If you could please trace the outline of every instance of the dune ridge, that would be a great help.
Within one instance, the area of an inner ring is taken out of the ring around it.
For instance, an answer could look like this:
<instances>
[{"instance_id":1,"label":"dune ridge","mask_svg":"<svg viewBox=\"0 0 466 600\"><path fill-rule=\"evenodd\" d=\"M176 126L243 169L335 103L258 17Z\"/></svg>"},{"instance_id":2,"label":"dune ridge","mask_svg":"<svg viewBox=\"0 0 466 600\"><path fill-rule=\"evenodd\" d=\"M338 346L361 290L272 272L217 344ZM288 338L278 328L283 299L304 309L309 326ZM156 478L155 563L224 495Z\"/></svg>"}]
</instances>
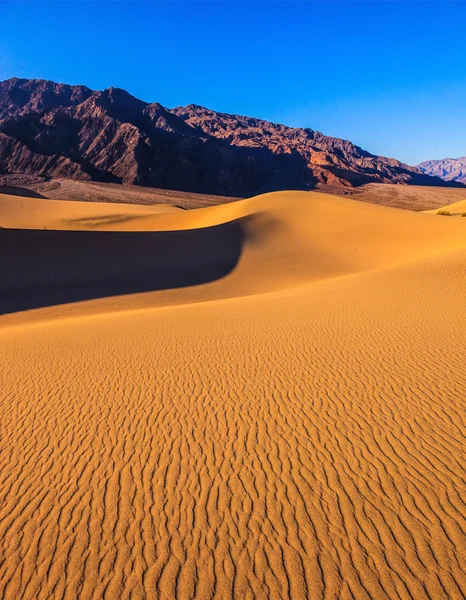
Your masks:
<instances>
[{"instance_id":1,"label":"dune ridge","mask_svg":"<svg viewBox=\"0 0 466 600\"><path fill-rule=\"evenodd\" d=\"M150 235L186 232L196 236L226 225L240 228L242 235L238 259L229 272L204 284L114 297L104 296L67 306L59 305L0 317L0 530L1 534L0 597L39 600L52 598L193 599L230 598L460 600L466 595L466 462L465 300L466 219L450 219L392 209L314 193L285 193L267 195L218 207L151 215L122 222L92 224L93 231L72 231L68 214L34 217L35 231L28 230L27 209L3 217L14 227L21 221L24 235L97 236L88 256L99 254L98 236ZM143 258L144 249L115 244L132 259ZM40 231L49 218L64 225L60 231ZM194 258L204 265L211 259L207 243ZM230 233L211 252L233 248ZM0 229L0 241L12 233ZM45 206L49 200L27 199Z\"/></svg>"},{"instance_id":2,"label":"dune ridge","mask_svg":"<svg viewBox=\"0 0 466 600\"><path fill-rule=\"evenodd\" d=\"M415 214L314 192L289 192L268 194L228 204L187 211L161 206L152 207L37 199L0 195L0 222L8 228L0 232L3 248L4 275L0 284L0 313L9 313L82 300L103 299L99 305L79 304L68 308L74 313L189 303L264 293L313 284L319 281L385 268L464 246L464 223L435 219L428 215ZM48 314L52 317L57 311L23 314L22 319L40 318ZM22 229L16 232L9 232L9 228Z\"/></svg>"},{"instance_id":3,"label":"dune ridge","mask_svg":"<svg viewBox=\"0 0 466 600\"><path fill-rule=\"evenodd\" d=\"M466 214L466 199L457 202L451 203L441 207L440 210L447 210L452 216L456 216ZM435 215L439 209L435 209L437 210L433 210L425 211Z\"/></svg>"}]
</instances>

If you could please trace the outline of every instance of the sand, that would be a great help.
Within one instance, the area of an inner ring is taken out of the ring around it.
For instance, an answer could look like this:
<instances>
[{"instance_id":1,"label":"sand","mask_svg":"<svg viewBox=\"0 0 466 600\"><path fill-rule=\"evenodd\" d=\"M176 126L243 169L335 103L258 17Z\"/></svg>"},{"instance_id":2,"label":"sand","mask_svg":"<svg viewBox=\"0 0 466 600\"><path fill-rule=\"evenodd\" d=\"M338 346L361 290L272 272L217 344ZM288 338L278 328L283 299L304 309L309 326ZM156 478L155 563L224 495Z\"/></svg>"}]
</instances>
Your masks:
<instances>
[{"instance_id":1,"label":"sand","mask_svg":"<svg viewBox=\"0 0 466 600\"><path fill-rule=\"evenodd\" d=\"M461 599L466 595L465 376L466 220L402 211L322 194L297 192L270 194L231 204L192 211L161 212L111 223L91 221L84 231L67 231L57 222L82 230L75 213L44 213L49 200L27 199L36 210L2 208L0 219L19 229L0 231L15 277L2 269L0 336L1 419L0 508L1 551L0 598L144 598ZM103 286L98 282L110 263L104 249L109 245L123 268ZM79 302L54 304L53 294L73 293L73 276L84 296ZM131 265L146 288L128 293ZM204 274L205 281L189 284L182 278L193 271ZM179 277L177 289L170 286L167 270ZM116 296L106 295L115 283L123 287ZM32 298L37 300L33 310L19 310ZM60 231L42 230L54 223Z\"/></svg>"},{"instance_id":2,"label":"sand","mask_svg":"<svg viewBox=\"0 0 466 600\"><path fill-rule=\"evenodd\" d=\"M460 201L449 204L443 206L439 209L430 210L425 212L437 214L439 210L450 212L450 216L466 216L466 199Z\"/></svg>"},{"instance_id":3,"label":"sand","mask_svg":"<svg viewBox=\"0 0 466 600\"><path fill-rule=\"evenodd\" d=\"M173 206L162 204L150 206L115 203L55 200L51 199L40 199L23 196L0 193L0 227L14 229L86 230L98 229L123 230L129 230L133 222L139 219L144 219L161 212L166 213L179 211L180 209Z\"/></svg>"}]
</instances>

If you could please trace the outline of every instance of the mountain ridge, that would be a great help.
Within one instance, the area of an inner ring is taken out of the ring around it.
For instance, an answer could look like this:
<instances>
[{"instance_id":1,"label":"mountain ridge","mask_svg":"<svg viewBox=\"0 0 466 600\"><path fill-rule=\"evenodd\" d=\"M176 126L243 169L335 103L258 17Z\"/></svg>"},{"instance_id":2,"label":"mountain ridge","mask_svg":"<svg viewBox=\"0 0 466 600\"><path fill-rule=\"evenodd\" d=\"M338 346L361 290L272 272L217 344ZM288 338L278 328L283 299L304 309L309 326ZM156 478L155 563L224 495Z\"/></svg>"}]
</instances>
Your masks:
<instances>
[{"instance_id":1,"label":"mountain ridge","mask_svg":"<svg viewBox=\"0 0 466 600\"><path fill-rule=\"evenodd\" d=\"M95 91L85 86L62 84L44 80L13 78L0 83L0 172L33 174L45 176L141 185L175 190L235 196L243 196L283 189L313 189L320 185L355 187L368 183L402 183L422 185L449 185L440 179L430 177L417 168L408 166L395 159L375 156L347 140L331 137L309 128L293 128L255 118L217 112L196 104L169 109L156 102L146 103L121 88L111 87L102 91Z\"/></svg>"},{"instance_id":2,"label":"mountain ridge","mask_svg":"<svg viewBox=\"0 0 466 600\"><path fill-rule=\"evenodd\" d=\"M456 158L448 158L437 160L424 161L417 166L428 175L440 177L446 181L466 184L466 156Z\"/></svg>"}]
</instances>

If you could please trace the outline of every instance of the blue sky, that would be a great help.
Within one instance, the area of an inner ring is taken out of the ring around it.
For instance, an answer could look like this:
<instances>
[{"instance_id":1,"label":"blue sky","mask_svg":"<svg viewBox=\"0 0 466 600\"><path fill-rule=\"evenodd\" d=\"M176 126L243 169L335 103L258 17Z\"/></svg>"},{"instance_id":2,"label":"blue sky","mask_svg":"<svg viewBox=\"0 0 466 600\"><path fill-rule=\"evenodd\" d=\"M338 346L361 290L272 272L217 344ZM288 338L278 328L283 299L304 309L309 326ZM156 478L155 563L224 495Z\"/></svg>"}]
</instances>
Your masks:
<instances>
[{"instance_id":1,"label":"blue sky","mask_svg":"<svg viewBox=\"0 0 466 600\"><path fill-rule=\"evenodd\" d=\"M265 1L165 2L30 2L0 0L0 80L12 77L45 78L61 82L85 84L92 88L121 87L147 101L158 101L169 107L194 102L220 111L250 115L295 126L311 127L329 135L346 138L374 153L394 157L414 165L425 159L466 156L466 2L376 1L269 2Z\"/></svg>"}]
</instances>

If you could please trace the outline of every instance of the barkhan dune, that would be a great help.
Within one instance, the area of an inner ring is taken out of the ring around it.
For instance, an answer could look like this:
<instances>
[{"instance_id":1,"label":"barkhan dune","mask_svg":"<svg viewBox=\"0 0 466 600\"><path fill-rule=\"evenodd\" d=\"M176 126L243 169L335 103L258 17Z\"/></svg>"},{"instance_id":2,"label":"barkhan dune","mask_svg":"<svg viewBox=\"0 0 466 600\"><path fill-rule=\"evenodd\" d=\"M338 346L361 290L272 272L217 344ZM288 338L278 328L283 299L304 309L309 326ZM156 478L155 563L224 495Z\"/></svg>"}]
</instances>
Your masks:
<instances>
[{"instance_id":1,"label":"barkhan dune","mask_svg":"<svg viewBox=\"0 0 466 600\"><path fill-rule=\"evenodd\" d=\"M0 293L1 452L0 457L0 597L7 599L92 598L223 599L463 599L466 594L466 441L465 306L466 221L384 207L317 193L272 193L250 199L191 211L114 204L110 206L9 196L0 197L1 286Z\"/></svg>"}]
</instances>

